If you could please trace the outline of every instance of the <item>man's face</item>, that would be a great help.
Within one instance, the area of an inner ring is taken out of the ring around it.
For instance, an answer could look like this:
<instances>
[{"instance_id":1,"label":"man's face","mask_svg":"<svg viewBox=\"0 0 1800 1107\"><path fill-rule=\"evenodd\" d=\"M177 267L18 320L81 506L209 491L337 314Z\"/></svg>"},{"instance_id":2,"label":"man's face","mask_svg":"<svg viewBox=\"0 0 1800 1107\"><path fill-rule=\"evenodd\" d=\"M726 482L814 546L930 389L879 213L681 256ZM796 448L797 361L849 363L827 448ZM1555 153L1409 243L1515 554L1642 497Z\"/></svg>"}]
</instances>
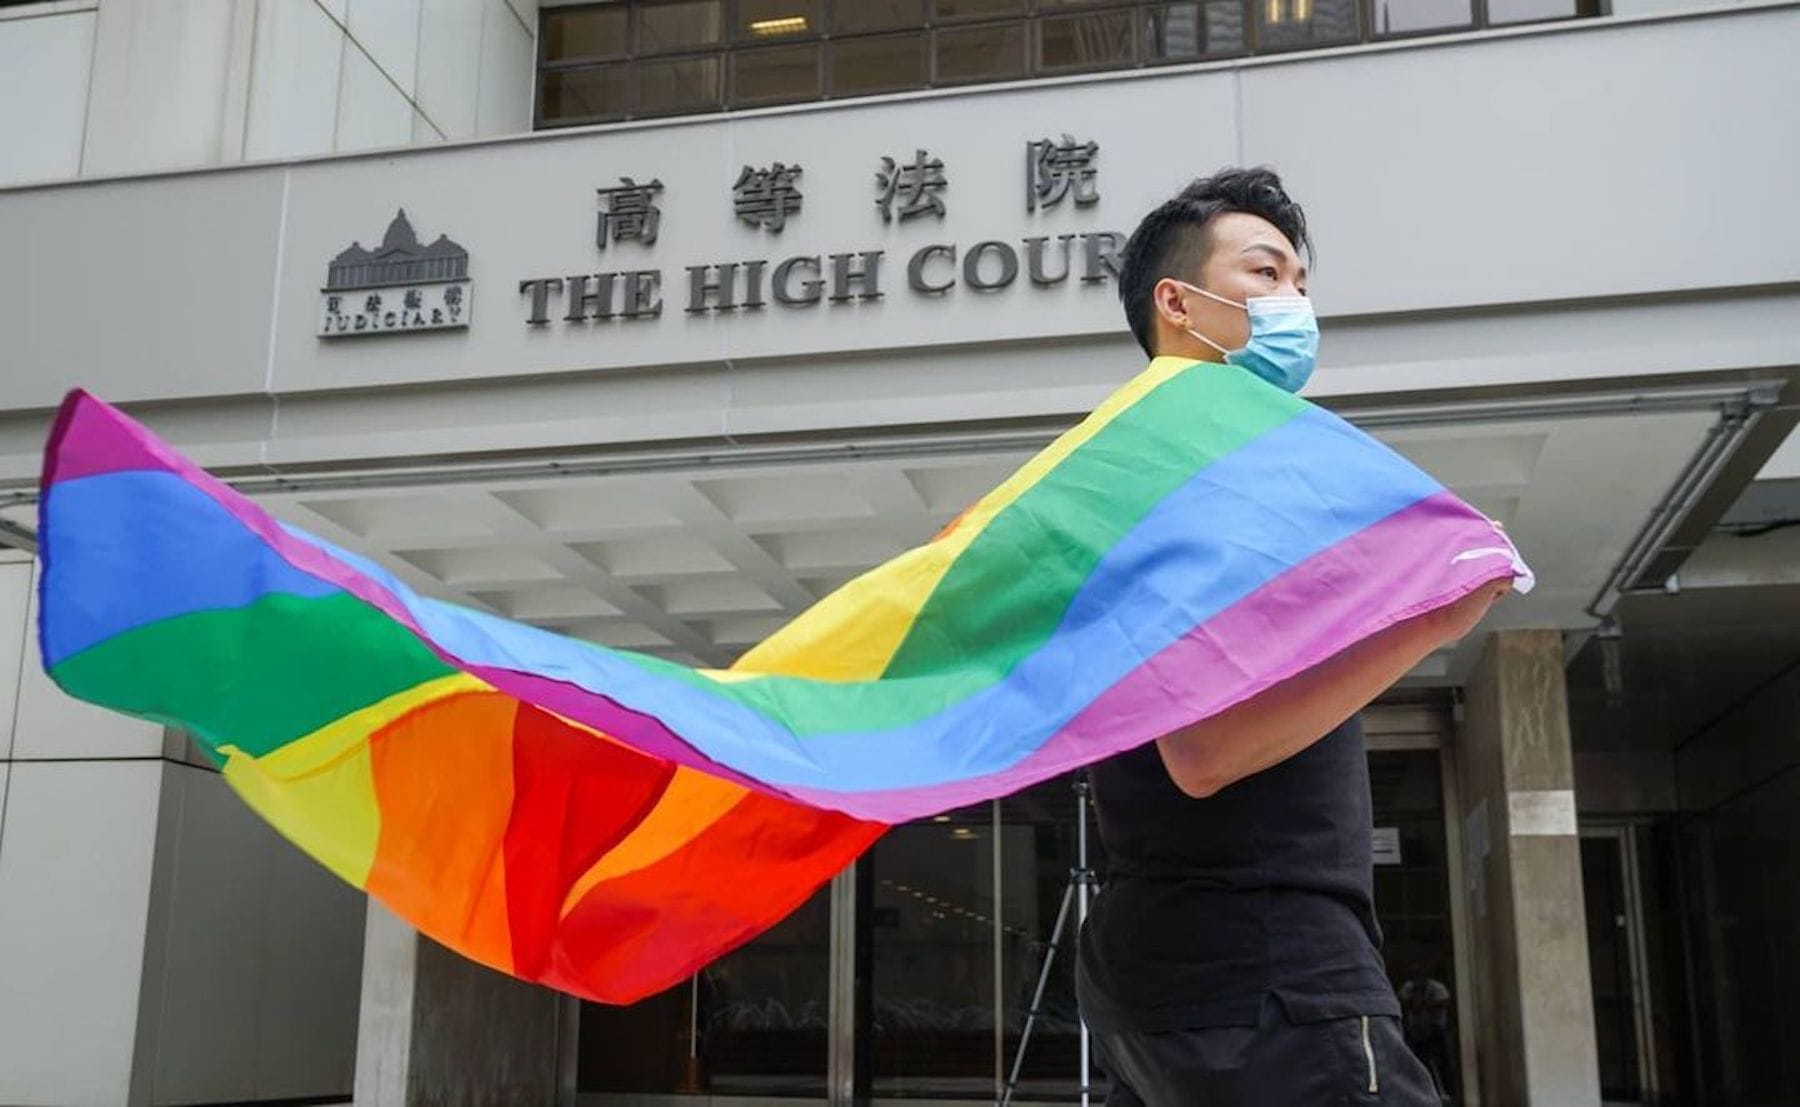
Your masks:
<instances>
[{"instance_id":1,"label":"man's face","mask_svg":"<svg viewBox=\"0 0 1800 1107\"><path fill-rule=\"evenodd\" d=\"M1240 304L1255 296L1306 295L1307 271L1291 244L1275 226L1259 216L1228 211L1208 223L1211 250L1192 283L1226 299ZM1218 361L1220 354L1185 332L1191 328L1229 350L1241 349L1249 340L1250 324L1245 309L1208 298L1166 278L1152 291L1164 339L1157 348L1164 354Z\"/></svg>"}]
</instances>

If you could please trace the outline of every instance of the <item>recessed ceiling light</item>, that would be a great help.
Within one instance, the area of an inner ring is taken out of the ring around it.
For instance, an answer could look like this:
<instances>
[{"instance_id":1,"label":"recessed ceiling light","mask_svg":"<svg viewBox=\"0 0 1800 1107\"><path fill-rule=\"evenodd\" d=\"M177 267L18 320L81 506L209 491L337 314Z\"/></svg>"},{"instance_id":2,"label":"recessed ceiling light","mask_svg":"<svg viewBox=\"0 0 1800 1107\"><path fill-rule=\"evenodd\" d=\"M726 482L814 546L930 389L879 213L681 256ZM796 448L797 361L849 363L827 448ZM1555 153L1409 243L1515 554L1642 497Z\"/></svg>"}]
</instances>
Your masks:
<instances>
[{"instance_id":1,"label":"recessed ceiling light","mask_svg":"<svg viewBox=\"0 0 1800 1107\"><path fill-rule=\"evenodd\" d=\"M805 31L808 27L808 19L804 16L795 16L752 21L749 28L753 35L762 36L773 36L791 34Z\"/></svg>"}]
</instances>

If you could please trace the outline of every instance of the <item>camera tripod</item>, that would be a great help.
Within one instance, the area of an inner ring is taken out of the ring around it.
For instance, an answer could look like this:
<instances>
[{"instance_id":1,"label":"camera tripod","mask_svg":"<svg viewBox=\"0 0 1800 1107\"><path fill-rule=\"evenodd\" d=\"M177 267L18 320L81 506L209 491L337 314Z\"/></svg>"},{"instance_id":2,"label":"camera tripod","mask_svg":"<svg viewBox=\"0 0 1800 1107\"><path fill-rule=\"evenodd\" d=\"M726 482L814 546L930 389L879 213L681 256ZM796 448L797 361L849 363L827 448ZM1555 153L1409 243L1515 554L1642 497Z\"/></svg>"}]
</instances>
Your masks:
<instances>
[{"instance_id":1,"label":"camera tripod","mask_svg":"<svg viewBox=\"0 0 1800 1107\"><path fill-rule=\"evenodd\" d=\"M1078 934L1087 917L1091 891L1099 885L1095 873L1088 865L1087 828L1091 786L1085 769L1074 774L1073 786L1077 802L1077 863L1071 870L1045 951L1044 958L1011 1069L997 1107L1010 1107L1015 1094L1033 1029L1042 1011L1043 999L1072 905L1076 907ZM1079 1091L1081 1107L1090 1107L1091 1044L1088 1028L1082 1020L1079 1035Z\"/></svg>"}]
</instances>

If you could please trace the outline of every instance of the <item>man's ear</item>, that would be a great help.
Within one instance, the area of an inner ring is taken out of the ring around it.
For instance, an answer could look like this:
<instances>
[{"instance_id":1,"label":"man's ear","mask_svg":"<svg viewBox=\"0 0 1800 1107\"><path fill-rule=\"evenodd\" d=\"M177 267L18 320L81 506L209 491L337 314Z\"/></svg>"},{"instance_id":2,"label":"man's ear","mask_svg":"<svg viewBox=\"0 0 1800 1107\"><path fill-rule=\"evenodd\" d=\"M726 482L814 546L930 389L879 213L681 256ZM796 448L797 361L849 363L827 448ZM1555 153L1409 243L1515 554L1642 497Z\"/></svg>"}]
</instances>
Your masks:
<instances>
[{"instance_id":1,"label":"man's ear","mask_svg":"<svg viewBox=\"0 0 1800 1107\"><path fill-rule=\"evenodd\" d=\"M1183 288L1173 279L1165 277L1158 280L1152 289L1151 297L1154 314L1168 325L1178 329L1183 329L1192 325L1188 313Z\"/></svg>"}]
</instances>

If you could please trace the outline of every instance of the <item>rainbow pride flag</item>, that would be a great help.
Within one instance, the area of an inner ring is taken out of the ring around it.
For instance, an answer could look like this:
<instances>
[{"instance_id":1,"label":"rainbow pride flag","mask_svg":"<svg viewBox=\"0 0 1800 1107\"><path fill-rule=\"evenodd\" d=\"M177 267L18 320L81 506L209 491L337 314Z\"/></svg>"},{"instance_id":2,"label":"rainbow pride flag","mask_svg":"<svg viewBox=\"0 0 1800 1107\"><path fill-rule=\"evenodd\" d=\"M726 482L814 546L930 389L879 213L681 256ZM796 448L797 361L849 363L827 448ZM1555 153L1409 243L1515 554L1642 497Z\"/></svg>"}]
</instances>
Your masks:
<instances>
[{"instance_id":1,"label":"rainbow pride flag","mask_svg":"<svg viewBox=\"0 0 1800 1107\"><path fill-rule=\"evenodd\" d=\"M60 408L47 449L41 506L41 652L48 674L70 695L190 731L249 805L302 849L439 941L493 968L597 1000L626 1003L669 986L780 920L894 823L997 796L1141 744L1230 707L1396 622L1451 602L1495 578L1531 576L1500 528L1392 451L1328 412L1231 366L1161 358L935 537L839 589L725 670L701 670L584 642L417 595L375 563L280 522L95 397L74 391Z\"/></svg>"}]
</instances>

